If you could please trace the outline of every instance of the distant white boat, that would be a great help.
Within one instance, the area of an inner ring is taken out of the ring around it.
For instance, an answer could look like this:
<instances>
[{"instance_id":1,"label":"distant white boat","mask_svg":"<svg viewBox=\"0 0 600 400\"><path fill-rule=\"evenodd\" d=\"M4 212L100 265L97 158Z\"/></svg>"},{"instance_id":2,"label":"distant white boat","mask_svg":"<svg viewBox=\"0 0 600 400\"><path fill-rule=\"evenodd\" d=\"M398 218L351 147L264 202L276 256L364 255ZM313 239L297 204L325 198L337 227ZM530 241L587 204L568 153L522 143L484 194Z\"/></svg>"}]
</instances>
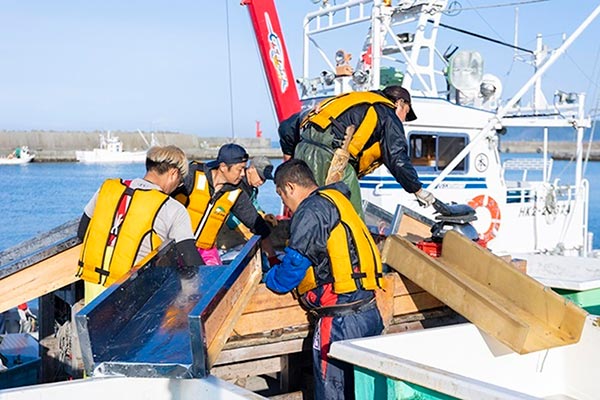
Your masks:
<instances>
[{"instance_id":1,"label":"distant white boat","mask_svg":"<svg viewBox=\"0 0 600 400\"><path fill-rule=\"evenodd\" d=\"M30 162L35 158L35 154L31 153L28 146L22 146L16 148L11 154L5 157L0 157L0 165L15 165L26 164Z\"/></svg>"},{"instance_id":2,"label":"distant white boat","mask_svg":"<svg viewBox=\"0 0 600 400\"><path fill-rule=\"evenodd\" d=\"M100 135L100 148L96 148L90 151L76 151L76 157L77 161L87 163L138 163L145 162L146 158L146 151L123 151L123 142L117 137L112 135L110 129L106 135ZM148 143L144 137L142 136L147 144ZM152 141L154 143L154 137Z\"/></svg>"}]
</instances>

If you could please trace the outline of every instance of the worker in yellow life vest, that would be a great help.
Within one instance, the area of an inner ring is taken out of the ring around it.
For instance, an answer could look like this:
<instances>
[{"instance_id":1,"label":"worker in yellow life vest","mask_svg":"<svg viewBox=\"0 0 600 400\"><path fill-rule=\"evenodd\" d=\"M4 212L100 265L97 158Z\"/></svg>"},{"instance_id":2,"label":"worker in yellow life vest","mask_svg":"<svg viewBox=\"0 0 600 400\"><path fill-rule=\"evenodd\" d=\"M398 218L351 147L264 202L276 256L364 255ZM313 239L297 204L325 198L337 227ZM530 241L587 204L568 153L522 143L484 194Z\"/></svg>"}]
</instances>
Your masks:
<instances>
[{"instance_id":1,"label":"worker in yellow life vest","mask_svg":"<svg viewBox=\"0 0 600 400\"><path fill-rule=\"evenodd\" d=\"M255 234L260 235L262 239L261 244L263 250L272 262L278 262L276 255L269 238L271 230L257 211L246 192L240 187L240 183L245 173L246 165L249 157L245 149L239 145L231 143L222 146L219 150L217 159L208 163L192 162L189 167L190 172L183 185L173 196L185 205L190 216L197 248L204 261L208 265L218 265L222 264L216 245L217 236L219 231L230 214L234 215Z\"/></svg>"},{"instance_id":2,"label":"worker in yellow life vest","mask_svg":"<svg viewBox=\"0 0 600 400\"><path fill-rule=\"evenodd\" d=\"M258 156L250 159L249 165L246 169L245 173L239 185L240 188L247 193L252 203L264 220L274 227L278 224L277 218L272 214L268 214L259 206L258 197L259 188L268 180L273 180L273 166L271 162L267 157L262 156ZM227 219L226 224L230 229L238 231L246 240L250 239L254 234L232 214Z\"/></svg>"},{"instance_id":3,"label":"worker in yellow life vest","mask_svg":"<svg viewBox=\"0 0 600 400\"><path fill-rule=\"evenodd\" d=\"M354 398L353 385L344 383L352 376L352 366L339 362L330 363L328 354L331 343L340 340L379 335L383 329L383 322L376 303L374 290L379 287L382 276L382 266L379 252L366 226L349 201L348 187L341 181L324 187L318 187L311 170L303 160L291 159L278 166L275 175L276 190L283 202L293 213L290 228L290 238L282 262L269 270L264 280L268 288L278 293L285 293L296 289L302 304L316 318L313 342L313 368L315 375L315 400Z\"/></svg>"},{"instance_id":4,"label":"worker in yellow life vest","mask_svg":"<svg viewBox=\"0 0 600 400\"><path fill-rule=\"evenodd\" d=\"M181 204L169 196L183 181L188 172L188 163L184 152L176 146L155 146L148 150L146 162L146 173L144 178L131 180L113 179L106 180L85 207L78 229L78 237L84 241L80 257L78 274L85 282L85 295L87 304L104 289L119 279L163 241L174 240L185 265L190 266L202 265L202 261L196 249L189 215Z\"/></svg>"},{"instance_id":5,"label":"worker in yellow life vest","mask_svg":"<svg viewBox=\"0 0 600 400\"><path fill-rule=\"evenodd\" d=\"M312 170L319 185L324 185L335 149L341 147L346 133L346 128L353 124L356 128L349 145L350 160L344 172L343 180L348 186L351 192L351 202L358 213L362 216L362 205L358 180L383 164L408 193L414 193L421 205L430 206L436 200L432 194L424 190L410 159L403 123L417 118L412 106L410 93L399 85L387 86L383 91L352 92L324 100L311 110L295 114L282 122L279 128L280 144L286 160L292 157L305 160Z\"/></svg>"}]
</instances>

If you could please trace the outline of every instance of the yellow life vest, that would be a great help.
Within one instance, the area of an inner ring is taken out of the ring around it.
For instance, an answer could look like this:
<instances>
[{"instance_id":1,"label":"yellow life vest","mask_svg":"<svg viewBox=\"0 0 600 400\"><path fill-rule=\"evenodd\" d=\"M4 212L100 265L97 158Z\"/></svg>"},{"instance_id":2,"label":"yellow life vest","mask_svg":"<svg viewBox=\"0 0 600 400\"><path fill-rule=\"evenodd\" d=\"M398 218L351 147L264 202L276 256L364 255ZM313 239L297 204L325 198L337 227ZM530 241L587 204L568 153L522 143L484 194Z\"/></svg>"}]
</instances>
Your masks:
<instances>
[{"instance_id":1,"label":"yellow life vest","mask_svg":"<svg viewBox=\"0 0 600 400\"><path fill-rule=\"evenodd\" d=\"M213 202L209 189L209 184L206 176L202 170L196 170L193 189L186 202L183 202L187 209L191 219L193 229L196 239L196 247L204 249L214 248L218 233L225 221L241 192L239 188L224 194L220 198Z\"/></svg>"},{"instance_id":2,"label":"yellow life vest","mask_svg":"<svg viewBox=\"0 0 600 400\"><path fill-rule=\"evenodd\" d=\"M150 233L151 249L158 247L163 240L153 231L153 223L161 207L168 199L168 195L158 190L130 189L121 179L108 179L103 184L98 195L94 212L85 235L79 261L79 270L77 275L86 281L108 287L126 273L133 267L141 243L144 237ZM121 199L126 195L131 196L123 219L119 226L114 227L115 218ZM116 234L113 247L108 245L109 235Z\"/></svg>"},{"instance_id":3,"label":"yellow life vest","mask_svg":"<svg viewBox=\"0 0 600 400\"><path fill-rule=\"evenodd\" d=\"M377 104L383 104L395 110L395 103L380 94L368 91L366 92L352 92L344 94L322 101L320 104L307 114L301 125L304 126L310 122L323 130L328 129L335 119L350 108L357 105L366 104L372 105ZM361 177L372 171L381 165L381 150L378 141L366 149L364 148L374 131L378 120L376 112L373 107L369 107L360 125L356 130L349 145L348 150L350 154L358 163L358 176Z\"/></svg>"},{"instance_id":4,"label":"yellow life vest","mask_svg":"<svg viewBox=\"0 0 600 400\"><path fill-rule=\"evenodd\" d=\"M333 292L338 294L349 293L358 289L373 290L380 287L380 280L382 276L382 266L379 251L367 227L355 211L349 200L339 191L332 189L324 189L317 193L333 203L340 214L340 221L333 229L327 242L327 248L330 261L331 275L333 279ZM304 278L298 287L298 293L303 294L327 282L318 282L312 266L308 269ZM354 270L351 263L350 243L355 244L358 260L358 270Z\"/></svg>"}]
</instances>

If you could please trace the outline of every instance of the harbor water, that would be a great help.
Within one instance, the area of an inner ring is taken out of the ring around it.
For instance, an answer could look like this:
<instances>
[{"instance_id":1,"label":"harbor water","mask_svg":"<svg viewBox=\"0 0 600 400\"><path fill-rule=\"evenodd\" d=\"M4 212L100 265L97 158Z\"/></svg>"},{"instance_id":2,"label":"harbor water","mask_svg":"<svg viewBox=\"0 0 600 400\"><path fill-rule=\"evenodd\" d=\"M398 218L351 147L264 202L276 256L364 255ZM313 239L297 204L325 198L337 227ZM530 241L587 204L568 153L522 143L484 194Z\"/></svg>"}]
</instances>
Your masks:
<instances>
[{"instance_id":1,"label":"harbor water","mask_svg":"<svg viewBox=\"0 0 600 400\"><path fill-rule=\"evenodd\" d=\"M32 163L21 166L0 166L0 175L0 251L4 250L64 223L80 217L87 202L105 179L115 177L130 179L143 176L145 171L144 164L124 164L102 165L71 163ZM589 231L594 233L594 249L600 248L600 172L600 162L591 162L586 167L585 176L590 183ZM268 181L261 188L259 194L259 203L266 212L277 214L282 209L272 181ZM566 161L555 161L553 167L552 180L559 178L561 183L570 183L569 178L573 176L574 163ZM272 160L275 165L279 164L280 160Z\"/></svg>"}]
</instances>

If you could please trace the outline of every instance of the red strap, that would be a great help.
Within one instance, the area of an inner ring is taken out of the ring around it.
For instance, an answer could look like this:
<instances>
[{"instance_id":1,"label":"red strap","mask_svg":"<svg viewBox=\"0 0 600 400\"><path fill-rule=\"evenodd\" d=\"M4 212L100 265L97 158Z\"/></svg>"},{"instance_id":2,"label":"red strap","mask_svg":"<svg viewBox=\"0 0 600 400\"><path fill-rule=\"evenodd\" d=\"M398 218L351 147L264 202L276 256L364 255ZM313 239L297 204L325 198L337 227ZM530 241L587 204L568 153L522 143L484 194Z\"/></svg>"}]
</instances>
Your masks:
<instances>
[{"instance_id":1,"label":"red strap","mask_svg":"<svg viewBox=\"0 0 600 400\"><path fill-rule=\"evenodd\" d=\"M123 221L130 205L131 195L126 191L121 198L119 202L111 230L107 242L107 246L114 246ZM122 182L128 187L130 186L132 180L126 180Z\"/></svg>"}]
</instances>

